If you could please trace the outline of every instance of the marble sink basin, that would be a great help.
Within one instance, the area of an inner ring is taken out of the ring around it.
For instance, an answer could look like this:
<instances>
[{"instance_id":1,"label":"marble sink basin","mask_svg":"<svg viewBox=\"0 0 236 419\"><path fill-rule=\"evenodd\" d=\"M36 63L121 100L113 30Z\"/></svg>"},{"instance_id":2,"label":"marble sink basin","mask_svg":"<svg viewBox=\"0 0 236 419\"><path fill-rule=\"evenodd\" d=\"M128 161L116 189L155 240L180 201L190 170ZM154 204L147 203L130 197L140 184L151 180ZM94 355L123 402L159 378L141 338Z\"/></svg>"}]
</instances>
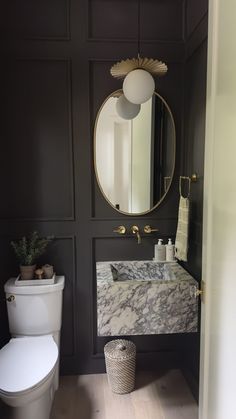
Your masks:
<instances>
[{"instance_id":1,"label":"marble sink basin","mask_svg":"<svg viewBox=\"0 0 236 419\"><path fill-rule=\"evenodd\" d=\"M198 301L191 292L192 288L198 286L197 281L181 266L177 262L169 263L159 263L151 260L139 261L105 261L96 263L97 289L97 326L98 336L113 336L163 334L164 333L188 333L197 332L198 326Z\"/></svg>"},{"instance_id":2,"label":"marble sink basin","mask_svg":"<svg viewBox=\"0 0 236 419\"><path fill-rule=\"evenodd\" d=\"M110 263L110 267L112 275L113 281L125 281L129 280L146 281L164 281L175 280L176 276L172 268L170 263L160 263L153 261L120 261L116 262Z\"/></svg>"}]
</instances>

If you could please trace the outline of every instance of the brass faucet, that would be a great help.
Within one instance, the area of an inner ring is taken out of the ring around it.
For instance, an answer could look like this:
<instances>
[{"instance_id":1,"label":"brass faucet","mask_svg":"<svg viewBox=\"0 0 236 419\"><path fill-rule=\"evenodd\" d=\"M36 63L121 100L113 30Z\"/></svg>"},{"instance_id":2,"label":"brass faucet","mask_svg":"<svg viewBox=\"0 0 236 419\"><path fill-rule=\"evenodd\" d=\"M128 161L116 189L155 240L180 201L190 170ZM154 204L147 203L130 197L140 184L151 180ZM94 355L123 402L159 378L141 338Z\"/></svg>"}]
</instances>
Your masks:
<instances>
[{"instance_id":1,"label":"brass faucet","mask_svg":"<svg viewBox=\"0 0 236 419\"><path fill-rule=\"evenodd\" d=\"M144 228L144 233L149 234L153 232L157 232L159 230L155 228L153 228L149 225L145 225Z\"/></svg>"},{"instance_id":2,"label":"brass faucet","mask_svg":"<svg viewBox=\"0 0 236 419\"><path fill-rule=\"evenodd\" d=\"M126 233L126 227L122 225L120 226L119 226L112 231L122 235Z\"/></svg>"},{"instance_id":3,"label":"brass faucet","mask_svg":"<svg viewBox=\"0 0 236 419\"><path fill-rule=\"evenodd\" d=\"M131 228L131 232L136 235L138 240L138 244L142 243L141 242L141 237L139 231L139 227L135 225L134 224Z\"/></svg>"}]
</instances>

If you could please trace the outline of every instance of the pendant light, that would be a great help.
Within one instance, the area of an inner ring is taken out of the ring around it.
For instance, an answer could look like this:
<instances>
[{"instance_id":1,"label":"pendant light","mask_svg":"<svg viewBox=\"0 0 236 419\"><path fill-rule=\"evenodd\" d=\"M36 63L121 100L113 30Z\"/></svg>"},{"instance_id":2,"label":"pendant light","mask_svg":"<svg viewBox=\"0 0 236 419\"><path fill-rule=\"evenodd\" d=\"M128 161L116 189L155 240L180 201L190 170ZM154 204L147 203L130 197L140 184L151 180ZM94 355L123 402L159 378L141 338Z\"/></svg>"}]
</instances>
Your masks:
<instances>
[{"instance_id":1,"label":"pendant light","mask_svg":"<svg viewBox=\"0 0 236 419\"><path fill-rule=\"evenodd\" d=\"M124 79L123 86L123 91L125 96L128 101L134 104L140 104L145 102L151 98L154 92L155 88L155 84L154 80L152 76L162 76L166 74L167 70L167 65L164 63L158 60L150 58L144 58L140 57L140 0L138 0L138 54L137 58L123 60L113 65L110 70L112 76L116 78Z\"/></svg>"},{"instance_id":2,"label":"pendant light","mask_svg":"<svg viewBox=\"0 0 236 419\"><path fill-rule=\"evenodd\" d=\"M141 104L149 100L152 96L154 92L155 88L155 83L153 78L151 74L145 70L141 69L135 69L127 74L124 80L123 85L123 91L125 96L131 103L136 104Z\"/></svg>"}]
</instances>

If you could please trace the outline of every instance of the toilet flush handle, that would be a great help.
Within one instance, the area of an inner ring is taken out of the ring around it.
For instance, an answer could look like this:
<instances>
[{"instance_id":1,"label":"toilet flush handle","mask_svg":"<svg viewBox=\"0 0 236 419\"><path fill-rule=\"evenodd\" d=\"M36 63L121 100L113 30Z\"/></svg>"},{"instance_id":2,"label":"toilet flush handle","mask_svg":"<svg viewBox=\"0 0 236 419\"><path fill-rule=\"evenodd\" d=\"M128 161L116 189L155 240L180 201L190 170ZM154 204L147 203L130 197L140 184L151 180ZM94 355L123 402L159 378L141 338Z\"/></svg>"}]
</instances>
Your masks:
<instances>
[{"instance_id":1,"label":"toilet flush handle","mask_svg":"<svg viewBox=\"0 0 236 419\"><path fill-rule=\"evenodd\" d=\"M13 295L11 295L5 299L7 300L5 301L9 302L13 302L15 300L15 296Z\"/></svg>"}]
</instances>

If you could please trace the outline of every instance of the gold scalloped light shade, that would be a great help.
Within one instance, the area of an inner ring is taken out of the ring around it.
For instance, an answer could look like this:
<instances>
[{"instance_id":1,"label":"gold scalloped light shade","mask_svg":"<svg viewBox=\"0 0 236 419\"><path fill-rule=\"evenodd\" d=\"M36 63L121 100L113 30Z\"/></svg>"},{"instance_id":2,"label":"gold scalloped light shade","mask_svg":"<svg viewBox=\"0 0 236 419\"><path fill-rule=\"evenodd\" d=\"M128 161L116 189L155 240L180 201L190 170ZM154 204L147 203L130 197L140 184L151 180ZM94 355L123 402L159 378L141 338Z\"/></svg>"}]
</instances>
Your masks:
<instances>
[{"instance_id":1,"label":"gold scalloped light shade","mask_svg":"<svg viewBox=\"0 0 236 419\"><path fill-rule=\"evenodd\" d=\"M120 90L115 91L112 95L113 98L119 98L123 93L123 92L120 88Z\"/></svg>"},{"instance_id":2,"label":"gold scalloped light shade","mask_svg":"<svg viewBox=\"0 0 236 419\"><path fill-rule=\"evenodd\" d=\"M151 58L147 58L137 57L139 58L135 58L123 60L115 64L111 67L110 72L113 77L122 79L123 78L130 72L136 69L143 69L147 71L154 76L162 76L166 74L167 70L168 69L166 64L158 60L155 60Z\"/></svg>"}]
</instances>

